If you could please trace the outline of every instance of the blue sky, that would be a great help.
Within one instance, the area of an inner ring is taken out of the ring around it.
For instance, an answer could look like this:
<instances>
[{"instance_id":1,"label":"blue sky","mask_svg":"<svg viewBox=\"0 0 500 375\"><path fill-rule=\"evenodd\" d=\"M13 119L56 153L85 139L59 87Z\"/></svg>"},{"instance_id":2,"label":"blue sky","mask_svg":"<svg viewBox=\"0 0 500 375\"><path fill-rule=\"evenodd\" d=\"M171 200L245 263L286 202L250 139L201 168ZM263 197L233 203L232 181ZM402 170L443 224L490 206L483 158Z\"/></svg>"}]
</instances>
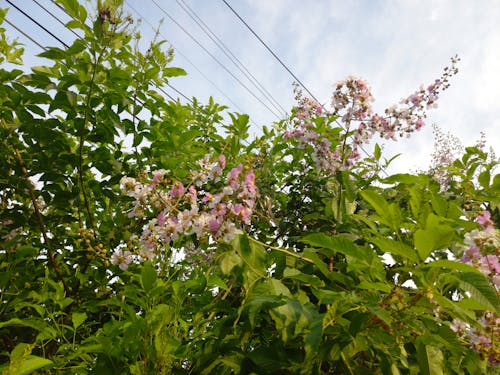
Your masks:
<instances>
[{"instance_id":1,"label":"blue sky","mask_svg":"<svg viewBox=\"0 0 500 375\"><path fill-rule=\"evenodd\" d=\"M454 77L450 88L443 93L438 108L430 112L426 128L408 139L386 145L386 154L404 153L393 166L393 171L425 169L429 164L433 143L431 124L435 123L460 138L465 145L473 144L481 131L486 133L488 145L500 153L500 28L497 24L500 17L500 2L496 0L361 0L357 1L323 0L227 0L322 103L329 104L332 84L348 75L359 76L369 81L376 100L373 107L382 110L438 77L451 56L458 54L461 58L459 74ZM213 95L218 102L229 105L232 110L249 113L253 119L256 133L262 124L269 124L277 118L253 97L161 11L152 0L126 0L125 8L133 17L138 16L128 5L135 7L145 18L139 28L146 42L153 35L150 24L158 25L163 17L161 32L178 51L173 64L188 70L188 76L174 79L171 83L189 97L195 96L203 102ZM292 78L235 16L221 0L184 0L279 102L287 110L293 105ZM180 5L181 0L155 0L158 4L186 29L257 95L261 96L246 79L186 14ZM71 41L72 35L33 2L26 0L14 2L66 41ZM7 18L44 44L54 45L58 43L12 8ZM7 25L10 34L26 44L26 63L40 64L33 57L40 50ZM48 0L37 0L64 20L66 16ZM10 7L5 0L0 0L0 7ZM185 56L201 71L203 76L187 61ZM218 88L214 87L203 75L209 78ZM226 96L239 106L234 106Z\"/></svg>"}]
</instances>

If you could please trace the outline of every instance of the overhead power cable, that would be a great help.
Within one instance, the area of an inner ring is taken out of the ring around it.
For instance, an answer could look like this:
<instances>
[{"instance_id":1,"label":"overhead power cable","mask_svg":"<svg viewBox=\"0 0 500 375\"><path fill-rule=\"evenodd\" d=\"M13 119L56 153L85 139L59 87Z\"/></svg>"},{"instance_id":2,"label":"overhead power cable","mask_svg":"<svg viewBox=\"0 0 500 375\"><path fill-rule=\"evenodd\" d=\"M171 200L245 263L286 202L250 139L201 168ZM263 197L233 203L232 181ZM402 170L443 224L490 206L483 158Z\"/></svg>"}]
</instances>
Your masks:
<instances>
[{"instance_id":1,"label":"overhead power cable","mask_svg":"<svg viewBox=\"0 0 500 375\"><path fill-rule=\"evenodd\" d=\"M28 34L11 22L6 18L4 18L4 21L16 30L21 34L28 39L33 43L39 47L44 50L46 50L46 47L45 47L33 38Z\"/></svg>"},{"instance_id":2,"label":"overhead power cable","mask_svg":"<svg viewBox=\"0 0 500 375\"><path fill-rule=\"evenodd\" d=\"M229 74L248 92L260 103L279 119L281 117L277 114L265 103L251 90L232 72L204 46L185 28L178 22L163 8L154 0L152 1L158 8L161 11L175 24L187 35L215 61L219 65Z\"/></svg>"},{"instance_id":3,"label":"overhead power cable","mask_svg":"<svg viewBox=\"0 0 500 375\"><path fill-rule=\"evenodd\" d=\"M210 28L190 6L183 0L176 0L179 5L186 13L202 30L222 51L236 67L252 84L271 104L277 111L281 111L286 115L287 112L280 104L266 89L226 45Z\"/></svg>"},{"instance_id":4,"label":"overhead power cable","mask_svg":"<svg viewBox=\"0 0 500 375\"><path fill-rule=\"evenodd\" d=\"M234 14L251 32L260 42L273 56L285 69L295 80L310 96L313 99L318 103L320 103L318 99L314 95L300 80L276 54L263 40L253 29L230 5L226 0L222 0L223 2ZM368 157L373 158L373 156L369 153L361 146L360 147L361 149ZM345 130L347 131L341 123L336 120L336 123ZM387 176L387 172L382 168L381 169Z\"/></svg>"},{"instance_id":5,"label":"overhead power cable","mask_svg":"<svg viewBox=\"0 0 500 375\"><path fill-rule=\"evenodd\" d=\"M319 103L319 102L309 89L304 85L301 81L273 51L262 39L235 10L230 6L226 0L222 0L225 4L237 17L252 33L264 46L273 56L287 71L295 80L299 84L303 87L306 91L315 101Z\"/></svg>"},{"instance_id":6,"label":"overhead power cable","mask_svg":"<svg viewBox=\"0 0 500 375\"><path fill-rule=\"evenodd\" d=\"M42 5L36 0L31 0L35 3L59 23L63 26L65 27L77 37L80 39L82 39L82 37L72 29L71 28L67 28L65 23L53 14L52 12Z\"/></svg>"},{"instance_id":7,"label":"overhead power cable","mask_svg":"<svg viewBox=\"0 0 500 375\"><path fill-rule=\"evenodd\" d=\"M9 0L5 0L5 1L17 10L43 30L57 40L63 45L67 48L69 48L69 45L68 45L62 40L53 33L24 11L14 4Z\"/></svg>"},{"instance_id":8,"label":"overhead power cable","mask_svg":"<svg viewBox=\"0 0 500 375\"><path fill-rule=\"evenodd\" d=\"M179 90L175 88L175 87L168 83L166 84L173 90L190 102L193 103L193 101ZM39 5L42 8L60 23L68 29L72 31L72 29L70 28L63 22L51 12L45 8ZM170 99L175 102L177 100L172 96L160 86L156 85L156 87ZM71 17L71 15L62 7L55 0L51 0L52 3L58 7L63 11L69 16ZM73 33L76 34L81 40L81 37L77 35L79 34ZM34 2L38 4L36 0L33 0ZM143 105L142 101L139 100Z\"/></svg>"},{"instance_id":9,"label":"overhead power cable","mask_svg":"<svg viewBox=\"0 0 500 375\"><path fill-rule=\"evenodd\" d=\"M183 57L193 68L223 96L237 109L241 112L243 111L223 90L219 88L217 84L207 77L207 75L203 73L197 65L183 53L179 48L175 46L170 42L168 42L172 48L174 48L176 53ZM169 39L162 34L160 30L156 29L154 25L126 0L125 0L125 4L133 11L152 28L152 30L159 33L158 34L165 40Z\"/></svg>"}]
</instances>

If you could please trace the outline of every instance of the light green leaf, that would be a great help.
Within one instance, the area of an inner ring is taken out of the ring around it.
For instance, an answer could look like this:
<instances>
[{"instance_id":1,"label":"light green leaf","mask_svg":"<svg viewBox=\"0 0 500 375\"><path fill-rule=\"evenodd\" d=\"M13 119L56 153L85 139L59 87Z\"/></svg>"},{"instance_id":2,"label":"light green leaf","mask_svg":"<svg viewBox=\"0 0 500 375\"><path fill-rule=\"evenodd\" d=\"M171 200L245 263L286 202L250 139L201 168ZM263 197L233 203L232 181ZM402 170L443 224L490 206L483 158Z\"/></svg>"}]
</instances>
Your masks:
<instances>
[{"instance_id":1,"label":"light green leaf","mask_svg":"<svg viewBox=\"0 0 500 375\"><path fill-rule=\"evenodd\" d=\"M420 370L422 375L443 375L443 353L437 348L433 346L420 343L417 346L417 358L419 365Z\"/></svg>"},{"instance_id":2,"label":"light green leaf","mask_svg":"<svg viewBox=\"0 0 500 375\"><path fill-rule=\"evenodd\" d=\"M324 282L315 275L311 275L300 272L298 269L294 268L286 267L283 273L283 278L286 278L300 281L306 284L309 284L315 287L322 287L324 286Z\"/></svg>"},{"instance_id":3,"label":"light green leaf","mask_svg":"<svg viewBox=\"0 0 500 375\"><path fill-rule=\"evenodd\" d=\"M15 374L20 375L25 375L33 373L34 371L44 367L53 363L52 361L41 357L30 355L24 359L16 369Z\"/></svg>"},{"instance_id":4,"label":"light green leaf","mask_svg":"<svg viewBox=\"0 0 500 375\"><path fill-rule=\"evenodd\" d=\"M185 70L181 68L175 67L164 68L164 74L169 77L183 76L187 74Z\"/></svg>"},{"instance_id":5,"label":"light green leaf","mask_svg":"<svg viewBox=\"0 0 500 375\"><path fill-rule=\"evenodd\" d=\"M365 200L373 207L379 216L384 217L388 212L388 204L386 200L379 194L376 192L372 190L365 190L361 192L360 193L364 199Z\"/></svg>"},{"instance_id":6,"label":"light green leaf","mask_svg":"<svg viewBox=\"0 0 500 375\"><path fill-rule=\"evenodd\" d=\"M450 245L455 231L451 226L444 224L442 219L433 214L429 214L426 221L426 228L417 230L414 234L414 242L421 260L421 261L425 261L432 252L432 251L446 248Z\"/></svg>"},{"instance_id":7,"label":"light green leaf","mask_svg":"<svg viewBox=\"0 0 500 375\"><path fill-rule=\"evenodd\" d=\"M233 251L229 251L222 255L222 258L220 263L221 271L226 275L230 274L233 269L238 266L242 266L242 261L239 255Z\"/></svg>"},{"instance_id":8,"label":"light green leaf","mask_svg":"<svg viewBox=\"0 0 500 375\"><path fill-rule=\"evenodd\" d=\"M413 262L418 262L418 256L415 249L400 241L397 241L389 238L381 237L377 237L369 240L376 245L381 251L389 253L400 256L407 259Z\"/></svg>"},{"instance_id":9,"label":"light green leaf","mask_svg":"<svg viewBox=\"0 0 500 375\"><path fill-rule=\"evenodd\" d=\"M475 273L482 275L482 273L476 268L472 266L458 261L448 260L435 260L437 261L433 261L426 264L427 267L436 268L445 268L451 270Z\"/></svg>"},{"instance_id":10,"label":"light green leaf","mask_svg":"<svg viewBox=\"0 0 500 375\"><path fill-rule=\"evenodd\" d=\"M496 290L485 276L476 272L462 272L455 275L455 276L459 281L459 287L467 292L469 292L471 297L481 304L498 313L500 306L500 302Z\"/></svg>"},{"instance_id":11,"label":"light green leaf","mask_svg":"<svg viewBox=\"0 0 500 375\"><path fill-rule=\"evenodd\" d=\"M84 312L73 312L72 315L72 320L73 328L75 329L79 327L87 318L87 314Z\"/></svg>"},{"instance_id":12,"label":"light green leaf","mask_svg":"<svg viewBox=\"0 0 500 375\"><path fill-rule=\"evenodd\" d=\"M148 263L145 263L141 271L141 283L145 291L148 292L154 287L157 280L157 275L156 271L152 265Z\"/></svg>"}]
</instances>

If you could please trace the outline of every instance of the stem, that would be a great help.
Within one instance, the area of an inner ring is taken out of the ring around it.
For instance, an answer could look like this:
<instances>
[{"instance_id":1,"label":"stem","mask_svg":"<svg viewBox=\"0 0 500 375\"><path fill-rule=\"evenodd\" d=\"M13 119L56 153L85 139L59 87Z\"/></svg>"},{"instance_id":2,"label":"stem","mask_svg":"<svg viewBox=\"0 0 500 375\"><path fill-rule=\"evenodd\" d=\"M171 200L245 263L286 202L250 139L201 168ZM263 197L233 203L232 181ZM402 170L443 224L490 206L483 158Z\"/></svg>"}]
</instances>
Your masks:
<instances>
[{"instance_id":1,"label":"stem","mask_svg":"<svg viewBox=\"0 0 500 375\"><path fill-rule=\"evenodd\" d=\"M314 263L315 262L310 259L303 257L298 254L279 247L268 245L254 238L248 236L249 240L250 240L263 246L269 249L282 252L293 257L297 258L309 263L314 264Z\"/></svg>"},{"instance_id":2,"label":"stem","mask_svg":"<svg viewBox=\"0 0 500 375\"><path fill-rule=\"evenodd\" d=\"M47 255L50 263L55 272L58 279L62 282L64 289L67 294L70 294L70 291L55 260L53 252L52 253L50 242L44 222L38 206L34 192L33 186L22 158L20 153L18 149L14 148L16 156L21 168L22 172L27 183L30 197L41 232L45 244L47 248Z\"/></svg>"},{"instance_id":3,"label":"stem","mask_svg":"<svg viewBox=\"0 0 500 375\"><path fill-rule=\"evenodd\" d=\"M97 57L94 64L88 92L87 97L85 109L83 122L79 137L79 161L78 170L79 180L82 192L83 198L89 221L90 226L95 238L95 229L92 214L90 209L90 205L85 186L84 182L83 169L83 150L85 138L85 130L87 126L89 119L90 108L93 91L94 89L95 79L100 61L103 55L104 50L107 46L103 46Z\"/></svg>"}]
</instances>

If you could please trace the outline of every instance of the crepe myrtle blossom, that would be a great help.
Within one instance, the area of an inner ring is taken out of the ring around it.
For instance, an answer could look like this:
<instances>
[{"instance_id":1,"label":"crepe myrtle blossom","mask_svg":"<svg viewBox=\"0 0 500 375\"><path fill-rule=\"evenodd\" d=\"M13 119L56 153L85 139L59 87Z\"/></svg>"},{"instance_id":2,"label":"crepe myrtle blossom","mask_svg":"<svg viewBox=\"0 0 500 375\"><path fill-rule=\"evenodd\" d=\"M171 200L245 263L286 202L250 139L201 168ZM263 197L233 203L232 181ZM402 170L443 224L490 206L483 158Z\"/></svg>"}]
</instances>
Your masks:
<instances>
[{"instance_id":1,"label":"crepe myrtle blossom","mask_svg":"<svg viewBox=\"0 0 500 375\"><path fill-rule=\"evenodd\" d=\"M128 266L133 260L133 256L131 252L126 250L127 251L123 251L122 249L116 249L112 255L110 260L111 264L118 265L121 270L127 270Z\"/></svg>"},{"instance_id":2,"label":"crepe myrtle blossom","mask_svg":"<svg viewBox=\"0 0 500 375\"><path fill-rule=\"evenodd\" d=\"M490 212L484 210L476 218L476 222L480 225L480 229L476 229L470 232L466 233L464 240L464 251L461 261L476 268L489 278L498 292L500 289L500 264L498 258L500 254L500 243L498 234L493 225ZM500 363L500 347L497 345L500 340L500 318L493 312L487 312L479 318L480 327L473 327L455 318L449 327L456 332L458 336L465 340L472 348L486 358L488 358L490 363L497 365Z\"/></svg>"},{"instance_id":3,"label":"crepe myrtle blossom","mask_svg":"<svg viewBox=\"0 0 500 375\"><path fill-rule=\"evenodd\" d=\"M199 242L208 239L225 242L230 242L242 227L250 224L251 218L258 192L255 181L255 173L241 164L231 168L227 168L225 155L219 156L215 161L208 155L196 162L196 168L190 172L188 183L167 178L167 171L155 171L152 178L144 178L140 181L129 177L122 178L121 185L125 194L134 198L133 207L128 216L148 219L138 240L139 246L139 257L141 261L153 258L163 249L173 246L182 246L183 241L192 241L195 237ZM117 257L124 255L118 252Z\"/></svg>"},{"instance_id":4,"label":"crepe myrtle blossom","mask_svg":"<svg viewBox=\"0 0 500 375\"><path fill-rule=\"evenodd\" d=\"M450 66L445 68L441 77L425 87L423 86L397 104L387 108L382 114L374 113L371 104L374 100L370 87L367 82L360 78L351 76L335 84L331 99L331 113L326 112L323 106L311 99L303 97L301 92L296 85L294 90L297 103L291 123L293 128L284 132L284 136L286 140L294 139L298 141L298 147L303 149L312 148L312 157L318 170L323 170L331 173L351 167L359 158L359 148L366 144L376 135L388 140L394 140L419 130L425 126L426 110L437 107L437 102L440 93L449 87L449 79L458 72L456 65L459 61L459 57L452 57ZM344 131L344 137L349 137L349 142L342 142L334 147L329 143L325 142L326 138L319 134L314 121L321 118L335 118ZM339 154L343 154L342 159Z\"/></svg>"}]
</instances>

